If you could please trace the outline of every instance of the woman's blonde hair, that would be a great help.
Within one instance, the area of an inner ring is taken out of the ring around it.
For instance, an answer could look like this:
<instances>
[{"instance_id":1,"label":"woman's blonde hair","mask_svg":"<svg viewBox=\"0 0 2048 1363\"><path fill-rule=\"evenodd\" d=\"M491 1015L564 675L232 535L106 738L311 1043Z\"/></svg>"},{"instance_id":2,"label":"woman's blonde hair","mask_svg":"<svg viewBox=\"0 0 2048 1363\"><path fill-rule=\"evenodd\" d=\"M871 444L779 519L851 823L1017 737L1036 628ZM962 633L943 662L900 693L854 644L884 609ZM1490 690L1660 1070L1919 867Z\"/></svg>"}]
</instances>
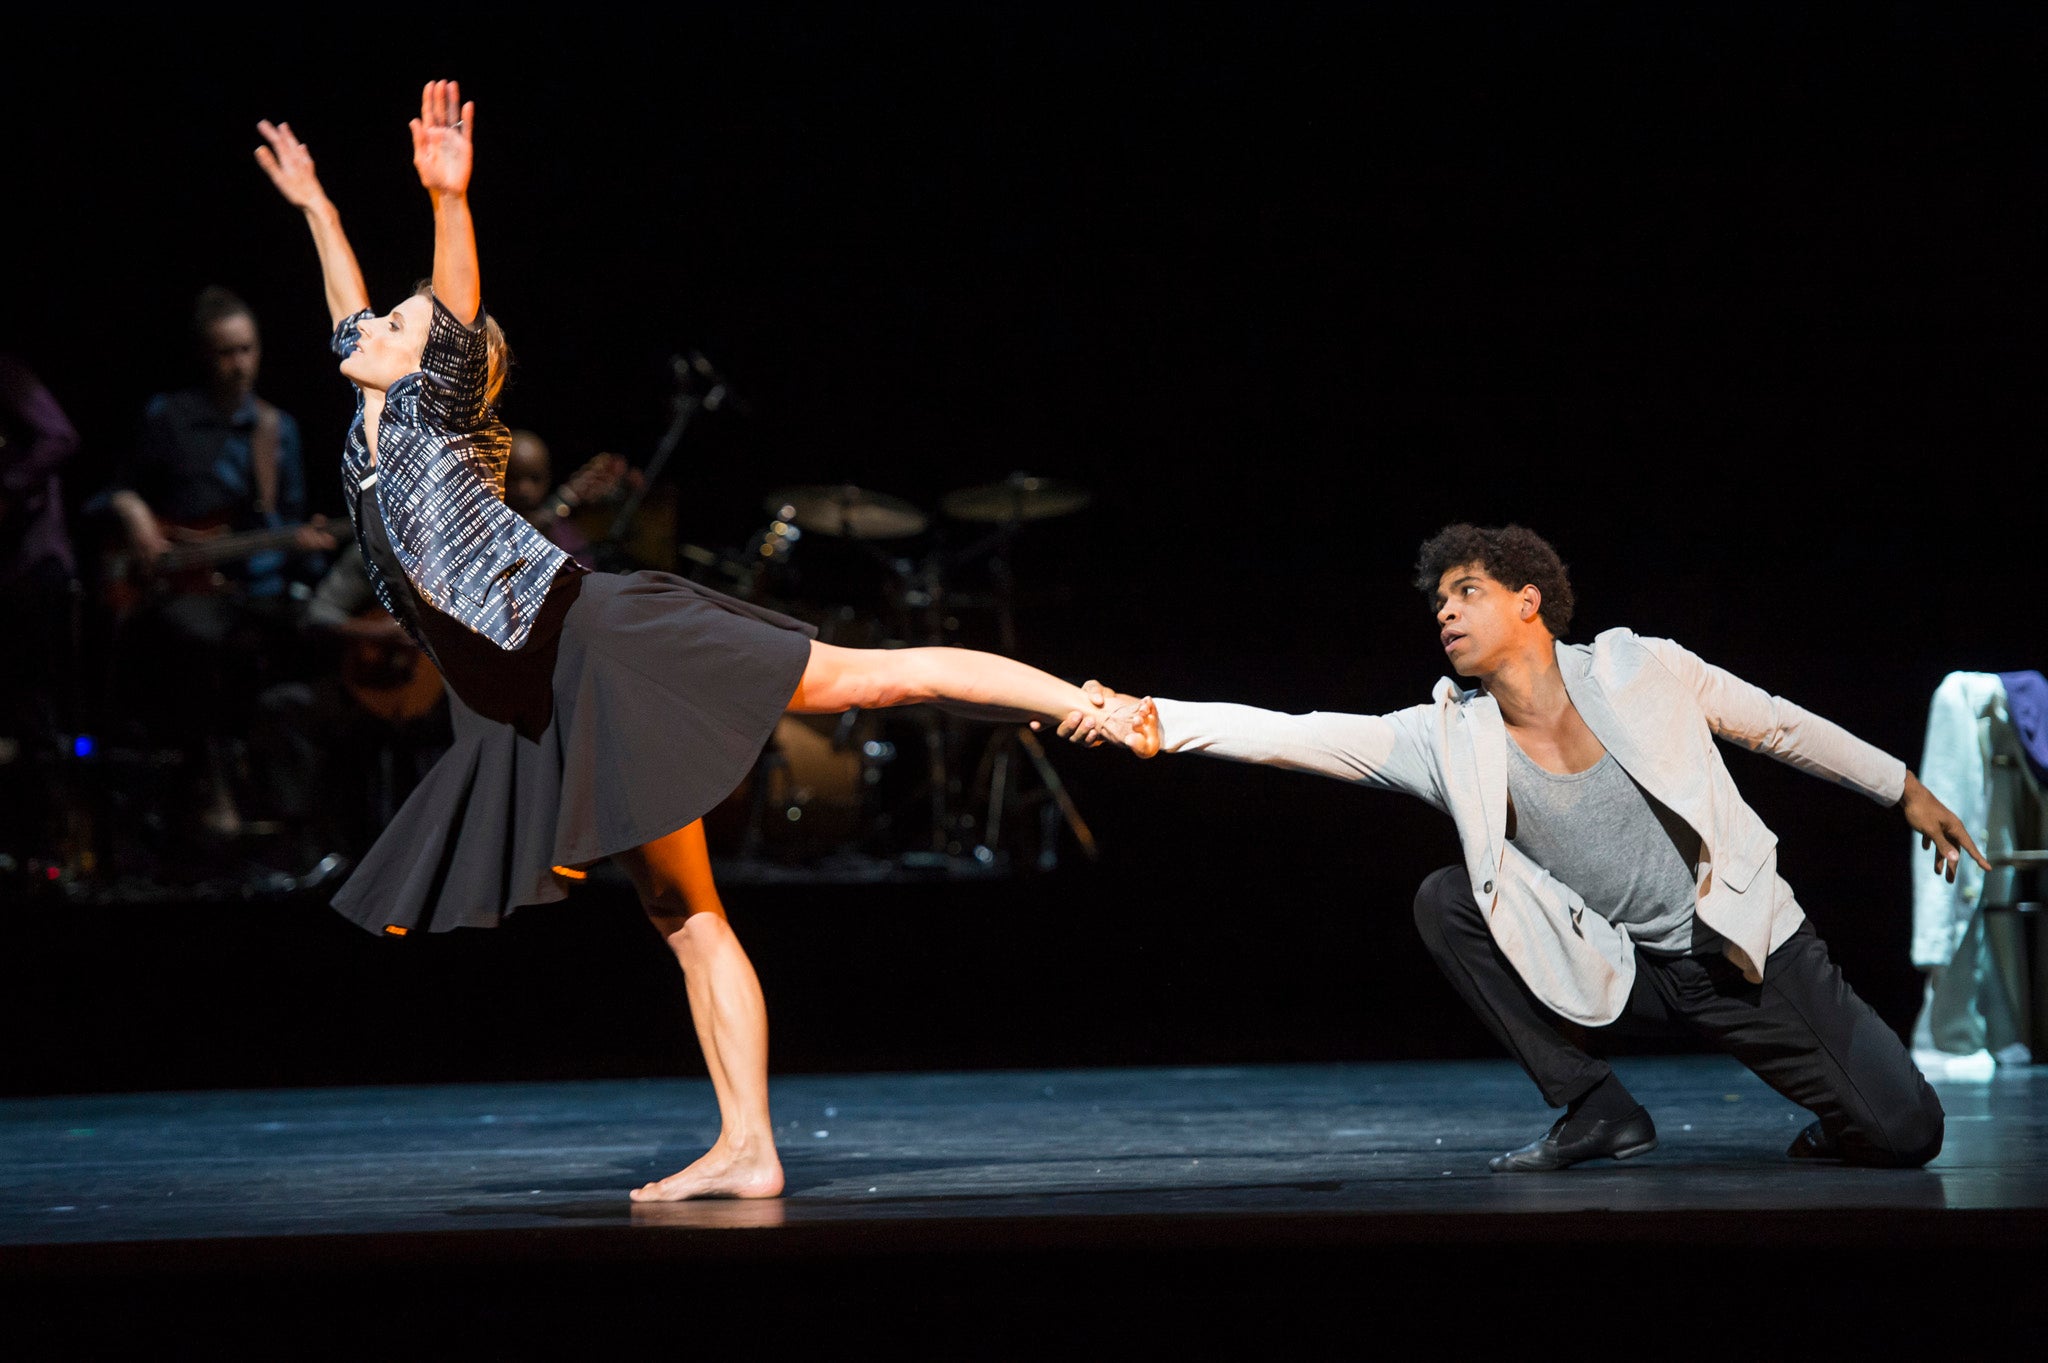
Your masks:
<instances>
[{"instance_id":1,"label":"woman's blonde hair","mask_svg":"<svg viewBox=\"0 0 2048 1363\"><path fill-rule=\"evenodd\" d=\"M504 331L495 318L486 314L483 331L487 354L485 402L492 407L497 405L508 379L514 356ZM424 278L415 285L415 296L433 297L432 280Z\"/></svg>"}]
</instances>

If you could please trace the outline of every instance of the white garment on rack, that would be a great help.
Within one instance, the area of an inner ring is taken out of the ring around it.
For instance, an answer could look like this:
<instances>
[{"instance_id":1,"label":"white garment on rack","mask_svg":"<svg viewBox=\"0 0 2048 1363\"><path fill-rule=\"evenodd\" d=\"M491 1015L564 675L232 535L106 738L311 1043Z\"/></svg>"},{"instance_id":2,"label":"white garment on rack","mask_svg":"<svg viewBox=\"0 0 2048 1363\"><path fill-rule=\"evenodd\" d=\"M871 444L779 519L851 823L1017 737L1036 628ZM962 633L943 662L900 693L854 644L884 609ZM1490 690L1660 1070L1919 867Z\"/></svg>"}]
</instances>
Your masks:
<instances>
[{"instance_id":1,"label":"white garment on rack","mask_svg":"<svg viewBox=\"0 0 2048 1363\"><path fill-rule=\"evenodd\" d=\"M1987 720L2004 721L2006 697L1999 674L1957 671L1944 676L1931 702L1919 778L1931 793L1949 807L1980 844L1987 838L1989 760ZM1984 873L1966 856L1952 885L1934 866L1933 852L1921 848L1919 834L1911 835L1913 924L1912 963L1923 968L1947 966L1968 931L1983 887Z\"/></svg>"}]
</instances>

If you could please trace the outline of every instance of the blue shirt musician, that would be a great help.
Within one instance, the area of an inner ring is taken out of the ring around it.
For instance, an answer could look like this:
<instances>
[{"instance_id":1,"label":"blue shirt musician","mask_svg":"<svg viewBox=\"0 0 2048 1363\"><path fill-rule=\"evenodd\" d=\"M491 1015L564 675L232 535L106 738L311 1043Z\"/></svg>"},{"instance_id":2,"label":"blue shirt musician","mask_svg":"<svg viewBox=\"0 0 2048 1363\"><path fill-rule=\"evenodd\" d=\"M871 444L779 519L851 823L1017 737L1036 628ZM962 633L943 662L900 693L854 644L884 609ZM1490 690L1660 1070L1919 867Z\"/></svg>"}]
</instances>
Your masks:
<instances>
[{"instance_id":1,"label":"blue shirt musician","mask_svg":"<svg viewBox=\"0 0 2048 1363\"><path fill-rule=\"evenodd\" d=\"M307 496L298 423L255 391L262 350L256 319L247 304L223 287L208 287L196 298L191 333L198 381L148 400L133 449L87 511L108 513L117 527L101 566L103 598L115 613L116 724L133 737L182 751L189 786L170 807L199 811L200 833L235 835L241 828L233 780L248 715L258 690L297 668L293 617L302 607L293 582L313 580L336 541L318 520L304 522Z\"/></svg>"}]
</instances>

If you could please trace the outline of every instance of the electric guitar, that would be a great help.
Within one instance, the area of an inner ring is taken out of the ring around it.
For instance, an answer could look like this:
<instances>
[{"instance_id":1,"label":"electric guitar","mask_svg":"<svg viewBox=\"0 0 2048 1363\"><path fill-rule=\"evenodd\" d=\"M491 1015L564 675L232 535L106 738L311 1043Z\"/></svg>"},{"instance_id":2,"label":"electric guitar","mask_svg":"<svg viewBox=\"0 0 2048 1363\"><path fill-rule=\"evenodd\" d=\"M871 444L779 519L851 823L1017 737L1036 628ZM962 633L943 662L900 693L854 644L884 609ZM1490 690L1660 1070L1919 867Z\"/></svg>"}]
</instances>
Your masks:
<instances>
[{"instance_id":1,"label":"electric guitar","mask_svg":"<svg viewBox=\"0 0 2048 1363\"><path fill-rule=\"evenodd\" d=\"M317 525L311 522L244 531L229 531L224 524L161 522L173 546L151 562L136 556L124 536L101 558L101 582L105 604L122 613L152 597L176 594L217 592L233 585L223 569L265 553L292 548L300 531L310 526L324 531L340 545L353 537L353 526L345 516Z\"/></svg>"},{"instance_id":2,"label":"electric guitar","mask_svg":"<svg viewBox=\"0 0 2048 1363\"><path fill-rule=\"evenodd\" d=\"M545 535L557 521L578 517L576 513L593 511L616 499L621 489L639 486L639 471L630 468L622 456L610 453L598 453L562 484L534 511L522 514Z\"/></svg>"},{"instance_id":3,"label":"electric guitar","mask_svg":"<svg viewBox=\"0 0 2048 1363\"><path fill-rule=\"evenodd\" d=\"M351 639L341 658L341 681L346 692L366 711L396 726L429 715L443 698L443 680L434 663L408 638L386 641ZM355 617L362 621L385 621L389 619L381 606L372 606Z\"/></svg>"}]
</instances>

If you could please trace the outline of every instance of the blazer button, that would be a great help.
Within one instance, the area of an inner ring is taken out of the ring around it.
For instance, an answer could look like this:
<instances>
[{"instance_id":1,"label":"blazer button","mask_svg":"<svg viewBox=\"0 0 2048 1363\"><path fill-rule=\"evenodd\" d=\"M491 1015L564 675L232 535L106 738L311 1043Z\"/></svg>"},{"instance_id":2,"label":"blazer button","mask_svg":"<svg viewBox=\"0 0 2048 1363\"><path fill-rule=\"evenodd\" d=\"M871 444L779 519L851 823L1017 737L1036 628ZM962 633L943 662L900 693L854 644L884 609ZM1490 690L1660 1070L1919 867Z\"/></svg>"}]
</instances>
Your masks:
<instances>
[{"instance_id":1,"label":"blazer button","mask_svg":"<svg viewBox=\"0 0 2048 1363\"><path fill-rule=\"evenodd\" d=\"M1490 894L1494 891L1494 881L1488 880L1482 886L1481 893Z\"/></svg>"}]
</instances>

